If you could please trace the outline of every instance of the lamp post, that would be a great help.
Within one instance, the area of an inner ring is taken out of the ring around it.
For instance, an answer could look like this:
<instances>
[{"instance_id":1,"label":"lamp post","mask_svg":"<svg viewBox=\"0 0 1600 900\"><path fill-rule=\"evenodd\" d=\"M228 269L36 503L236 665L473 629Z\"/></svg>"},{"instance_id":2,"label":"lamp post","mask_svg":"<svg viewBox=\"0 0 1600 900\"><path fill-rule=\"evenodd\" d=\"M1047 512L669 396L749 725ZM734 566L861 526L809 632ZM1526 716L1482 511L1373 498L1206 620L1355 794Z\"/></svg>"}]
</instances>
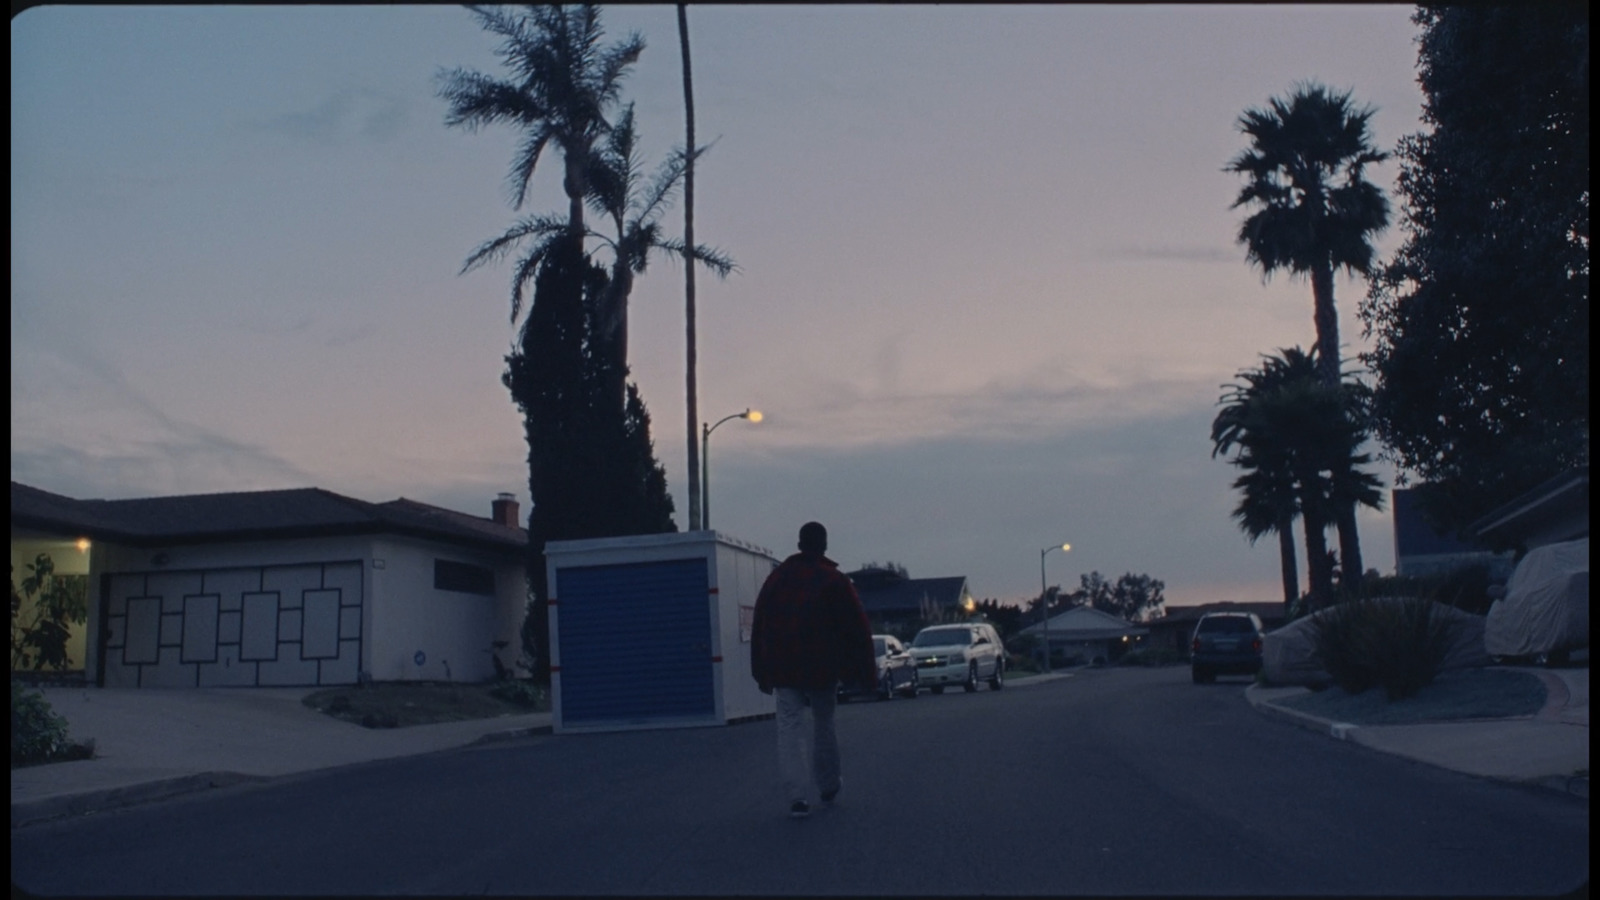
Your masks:
<instances>
[{"instance_id":1,"label":"lamp post","mask_svg":"<svg viewBox=\"0 0 1600 900\"><path fill-rule=\"evenodd\" d=\"M1048 553L1055 550L1070 551L1070 544L1064 543L1043 548L1040 552L1041 564L1041 615L1043 620L1044 650L1044 668L1047 673L1051 671L1050 658L1051 654L1048 603L1046 580L1045 558Z\"/></svg>"},{"instance_id":2,"label":"lamp post","mask_svg":"<svg viewBox=\"0 0 1600 900\"><path fill-rule=\"evenodd\" d=\"M709 505L709 465L708 458L709 436L718 426L732 419L747 419L755 424L761 422L764 415L759 411L748 408L742 412L727 416L710 425L703 424L701 455L701 473L700 486L702 494L701 511L701 528L710 530Z\"/></svg>"}]
</instances>

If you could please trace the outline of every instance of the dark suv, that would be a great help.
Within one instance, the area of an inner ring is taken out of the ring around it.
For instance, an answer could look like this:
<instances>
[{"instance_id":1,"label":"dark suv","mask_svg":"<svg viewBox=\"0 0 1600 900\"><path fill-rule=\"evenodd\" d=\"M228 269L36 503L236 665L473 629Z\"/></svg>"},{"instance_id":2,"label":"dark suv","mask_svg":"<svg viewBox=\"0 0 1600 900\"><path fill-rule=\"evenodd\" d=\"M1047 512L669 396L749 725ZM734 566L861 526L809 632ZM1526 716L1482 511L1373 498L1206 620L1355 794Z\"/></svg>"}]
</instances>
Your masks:
<instances>
[{"instance_id":1,"label":"dark suv","mask_svg":"<svg viewBox=\"0 0 1600 900\"><path fill-rule=\"evenodd\" d=\"M1213 682L1218 674L1256 674L1262 668L1262 623L1256 615L1243 612L1206 613L1198 622L1191 643L1192 680L1197 684Z\"/></svg>"}]
</instances>

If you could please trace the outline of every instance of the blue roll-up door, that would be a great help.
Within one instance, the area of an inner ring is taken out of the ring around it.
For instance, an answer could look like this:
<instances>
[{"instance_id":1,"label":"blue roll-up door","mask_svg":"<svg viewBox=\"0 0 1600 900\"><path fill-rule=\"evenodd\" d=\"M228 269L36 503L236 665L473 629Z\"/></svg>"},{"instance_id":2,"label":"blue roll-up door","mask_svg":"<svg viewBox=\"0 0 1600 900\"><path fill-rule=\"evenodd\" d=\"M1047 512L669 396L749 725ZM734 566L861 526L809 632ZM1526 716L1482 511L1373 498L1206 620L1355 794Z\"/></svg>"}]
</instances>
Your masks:
<instances>
[{"instance_id":1,"label":"blue roll-up door","mask_svg":"<svg viewBox=\"0 0 1600 900\"><path fill-rule=\"evenodd\" d=\"M706 559L698 559L557 569L557 587L562 716L564 722L626 721L631 723L714 715L714 672L710 644L712 632Z\"/></svg>"}]
</instances>

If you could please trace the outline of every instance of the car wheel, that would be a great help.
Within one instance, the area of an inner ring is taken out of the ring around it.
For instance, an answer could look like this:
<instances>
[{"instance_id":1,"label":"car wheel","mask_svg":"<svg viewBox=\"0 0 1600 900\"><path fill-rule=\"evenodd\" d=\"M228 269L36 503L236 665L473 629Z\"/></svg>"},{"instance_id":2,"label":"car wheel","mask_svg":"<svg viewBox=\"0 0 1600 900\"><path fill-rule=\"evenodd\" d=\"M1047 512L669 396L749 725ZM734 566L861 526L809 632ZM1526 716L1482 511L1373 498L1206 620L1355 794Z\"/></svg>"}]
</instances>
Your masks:
<instances>
[{"instance_id":1,"label":"car wheel","mask_svg":"<svg viewBox=\"0 0 1600 900\"><path fill-rule=\"evenodd\" d=\"M973 662L969 665L969 669L967 677L963 684L963 689L967 692L975 692L978 687L978 676L977 663Z\"/></svg>"},{"instance_id":2,"label":"car wheel","mask_svg":"<svg viewBox=\"0 0 1600 900\"><path fill-rule=\"evenodd\" d=\"M1204 670L1199 666L1192 666L1192 681L1196 684L1202 684L1206 683L1206 676Z\"/></svg>"},{"instance_id":3,"label":"car wheel","mask_svg":"<svg viewBox=\"0 0 1600 900\"><path fill-rule=\"evenodd\" d=\"M993 690L1001 690L1004 686L1004 665L1003 661L996 660L994 671L989 683L989 687Z\"/></svg>"},{"instance_id":4,"label":"car wheel","mask_svg":"<svg viewBox=\"0 0 1600 900\"><path fill-rule=\"evenodd\" d=\"M935 685L930 688L931 692L937 695L944 693L944 685Z\"/></svg>"}]
</instances>

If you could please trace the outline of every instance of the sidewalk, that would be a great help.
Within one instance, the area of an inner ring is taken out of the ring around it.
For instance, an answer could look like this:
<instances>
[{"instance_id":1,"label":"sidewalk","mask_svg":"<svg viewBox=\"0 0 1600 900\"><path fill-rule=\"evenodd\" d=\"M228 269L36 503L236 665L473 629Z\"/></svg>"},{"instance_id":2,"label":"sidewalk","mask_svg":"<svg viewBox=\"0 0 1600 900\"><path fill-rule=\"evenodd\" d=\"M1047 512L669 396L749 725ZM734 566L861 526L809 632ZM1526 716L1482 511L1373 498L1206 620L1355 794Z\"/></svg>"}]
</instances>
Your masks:
<instances>
[{"instance_id":1,"label":"sidewalk","mask_svg":"<svg viewBox=\"0 0 1600 900\"><path fill-rule=\"evenodd\" d=\"M174 689L45 688L41 691L56 712L67 719L73 741L94 740L96 758L15 769L11 771L12 828L52 818L149 801L224 785L450 749L492 739L549 730L551 714L539 713L393 729L368 729L321 714L300 703L312 688Z\"/></svg>"},{"instance_id":2,"label":"sidewalk","mask_svg":"<svg viewBox=\"0 0 1600 900\"><path fill-rule=\"evenodd\" d=\"M1260 712L1341 739L1443 768L1482 777L1538 785L1588 799L1589 739L1589 668L1527 669L1546 683L1547 705L1534 715L1513 718L1364 726L1327 720L1284 705L1280 701L1307 693L1308 688L1250 686L1246 691L1247 700Z\"/></svg>"}]
</instances>

